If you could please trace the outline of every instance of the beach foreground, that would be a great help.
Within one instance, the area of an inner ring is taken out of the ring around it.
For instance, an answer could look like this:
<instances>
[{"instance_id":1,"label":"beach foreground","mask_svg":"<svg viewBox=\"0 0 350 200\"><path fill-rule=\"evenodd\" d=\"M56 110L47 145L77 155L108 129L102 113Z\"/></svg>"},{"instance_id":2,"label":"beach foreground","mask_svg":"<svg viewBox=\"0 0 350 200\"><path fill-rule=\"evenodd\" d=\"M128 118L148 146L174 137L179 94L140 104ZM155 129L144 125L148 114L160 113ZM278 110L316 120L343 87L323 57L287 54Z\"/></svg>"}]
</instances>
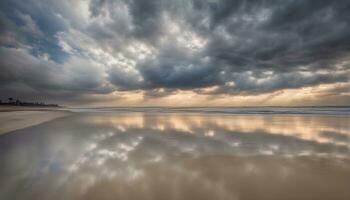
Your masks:
<instances>
[{"instance_id":1,"label":"beach foreground","mask_svg":"<svg viewBox=\"0 0 350 200\"><path fill-rule=\"evenodd\" d=\"M0 135L0 158L3 164L0 165L0 199L109 199L276 199L321 199L348 200L350 196L350 132L348 115L305 115L301 114L277 115L242 114L198 113L86 112L69 114L35 126L25 128Z\"/></svg>"}]
</instances>

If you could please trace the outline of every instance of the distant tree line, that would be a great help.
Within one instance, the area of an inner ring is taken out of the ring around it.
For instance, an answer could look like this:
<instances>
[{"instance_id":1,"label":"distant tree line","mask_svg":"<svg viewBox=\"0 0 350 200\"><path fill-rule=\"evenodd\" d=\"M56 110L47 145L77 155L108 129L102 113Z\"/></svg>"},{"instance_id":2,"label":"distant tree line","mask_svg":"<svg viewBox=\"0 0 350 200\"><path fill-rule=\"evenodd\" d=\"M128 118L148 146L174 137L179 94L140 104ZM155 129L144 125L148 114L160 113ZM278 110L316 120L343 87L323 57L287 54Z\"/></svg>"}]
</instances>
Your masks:
<instances>
[{"instance_id":1,"label":"distant tree line","mask_svg":"<svg viewBox=\"0 0 350 200\"><path fill-rule=\"evenodd\" d=\"M28 102L22 101L18 99L15 99L11 97L10 97L6 100L8 101L4 101L0 100L0 105L4 105L19 106L40 106L55 107L59 107L59 105L57 104L48 104L41 102Z\"/></svg>"}]
</instances>

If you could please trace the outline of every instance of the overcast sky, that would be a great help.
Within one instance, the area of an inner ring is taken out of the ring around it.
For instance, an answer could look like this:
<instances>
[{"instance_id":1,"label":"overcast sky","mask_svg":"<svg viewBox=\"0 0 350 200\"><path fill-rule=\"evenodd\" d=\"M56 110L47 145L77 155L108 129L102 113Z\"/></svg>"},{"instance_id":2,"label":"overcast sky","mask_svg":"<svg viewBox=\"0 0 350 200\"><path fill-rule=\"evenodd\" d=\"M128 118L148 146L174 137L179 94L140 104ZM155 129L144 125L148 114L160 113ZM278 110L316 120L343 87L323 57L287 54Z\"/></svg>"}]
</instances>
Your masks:
<instances>
[{"instance_id":1,"label":"overcast sky","mask_svg":"<svg viewBox=\"0 0 350 200\"><path fill-rule=\"evenodd\" d=\"M8 97L59 103L64 105L111 106L133 105L140 106L162 105L167 106L216 106L289 105L350 105L350 0L260 0L235 1L230 0L0 0L0 98L4 100Z\"/></svg>"}]
</instances>

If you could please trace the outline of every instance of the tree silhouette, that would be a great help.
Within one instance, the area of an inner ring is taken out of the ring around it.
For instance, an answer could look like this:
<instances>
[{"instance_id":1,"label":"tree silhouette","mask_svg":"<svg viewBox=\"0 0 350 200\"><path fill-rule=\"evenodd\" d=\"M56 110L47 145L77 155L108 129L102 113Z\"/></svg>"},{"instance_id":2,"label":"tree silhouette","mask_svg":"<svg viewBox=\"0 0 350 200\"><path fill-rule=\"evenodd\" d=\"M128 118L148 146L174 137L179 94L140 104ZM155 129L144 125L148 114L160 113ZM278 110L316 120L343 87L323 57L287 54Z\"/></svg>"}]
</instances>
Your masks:
<instances>
[{"instance_id":1,"label":"tree silhouette","mask_svg":"<svg viewBox=\"0 0 350 200\"><path fill-rule=\"evenodd\" d=\"M7 102L6 103L6 99L5 101L1 101L1 98L0 101L0 105L4 105L19 106L44 106L59 107L59 105L57 104L47 104L43 102L28 102L22 101L18 99L15 99L11 97L9 97Z\"/></svg>"}]
</instances>

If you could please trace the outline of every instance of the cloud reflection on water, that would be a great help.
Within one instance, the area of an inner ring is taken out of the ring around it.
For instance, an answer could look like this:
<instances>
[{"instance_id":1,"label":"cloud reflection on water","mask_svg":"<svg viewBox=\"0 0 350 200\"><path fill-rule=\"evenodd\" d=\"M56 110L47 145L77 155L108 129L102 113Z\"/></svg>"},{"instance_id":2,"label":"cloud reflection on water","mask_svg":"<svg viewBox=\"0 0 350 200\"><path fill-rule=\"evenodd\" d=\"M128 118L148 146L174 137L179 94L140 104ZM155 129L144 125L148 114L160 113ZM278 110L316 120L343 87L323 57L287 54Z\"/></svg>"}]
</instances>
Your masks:
<instances>
[{"instance_id":1,"label":"cloud reflection on water","mask_svg":"<svg viewBox=\"0 0 350 200\"><path fill-rule=\"evenodd\" d=\"M350 137L349 116L283 115L236 115L185 113L111 113L89 114L85 113L71 116L30 128L14 132L0 137L0 156L4 163L0 168L0 199L54 199L121 199L253 199L259 195L261 199L276 199L289 190L296 192L293 197L303 199L320 197L326 199L328 193L333 193L333 199L341 199L350 195L345 186L350 184L350 164L348 160L350 151ZM312 192L308 196L296 196L305 186Z\"/></svg>"}]
</instances>

